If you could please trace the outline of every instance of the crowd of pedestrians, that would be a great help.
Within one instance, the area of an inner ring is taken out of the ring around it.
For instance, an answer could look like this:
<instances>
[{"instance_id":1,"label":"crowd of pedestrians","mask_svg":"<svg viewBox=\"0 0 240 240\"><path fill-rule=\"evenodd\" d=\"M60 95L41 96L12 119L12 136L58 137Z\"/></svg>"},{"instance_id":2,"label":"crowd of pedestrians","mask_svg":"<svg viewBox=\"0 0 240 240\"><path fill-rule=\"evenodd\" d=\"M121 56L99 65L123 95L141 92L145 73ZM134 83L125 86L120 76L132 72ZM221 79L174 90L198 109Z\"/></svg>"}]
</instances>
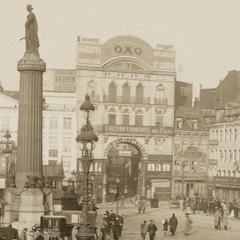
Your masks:
<instances>
[{"instance_id":1,"label":"crowd of pedestrians","mask_svg":"<svg viewBox=\"0 0 240 240\"><path fill-rule=\"evenodd\" d=\"M222 210L227 210L228 214L232 216L232 217L239 218L240 204L240 203L235 200L227 204L225 200L223 199L211 197L198 196L200 197L185 198L179 200L179 205L180 209L188 211L189 210L191 210L194 215L196 211L202 211L203 213L210 214L215 214L219 209Z\"/></svg>"},{"instance_id":2,"label":"crowd of pedestrians","mask_svg":"<svg viewBox=\"0 0 240 240\"><path fill-rule=\"evenodd\" d=\"M223 199L211 197L206 197L202 196L196 197L197 196L190 198L179 199L179 208L188 213L196 214L194 213L198 212L202 212L214 216L214 228L217 230L222 230L220 229L227 230L228 228L228 217L231 216L232 218L239 219L240 204L237 200L233 200L233 201L227 204L227 202Z\"/></svg>"},{"instance_id":3,"label":"crowd of pedestrians","mask_svg":"<svg viewBox=\"0 0 240 240\"><path fill-rule=\"evenodd\" d=\"M109 211L106 211L103 218L103 223L99 230L98 234L97 239L102 240L111 240L109 239L117 240L121 238L123 227L124 219L122 215L116 213L112 210Z\"/></svg>"}]
</instances>

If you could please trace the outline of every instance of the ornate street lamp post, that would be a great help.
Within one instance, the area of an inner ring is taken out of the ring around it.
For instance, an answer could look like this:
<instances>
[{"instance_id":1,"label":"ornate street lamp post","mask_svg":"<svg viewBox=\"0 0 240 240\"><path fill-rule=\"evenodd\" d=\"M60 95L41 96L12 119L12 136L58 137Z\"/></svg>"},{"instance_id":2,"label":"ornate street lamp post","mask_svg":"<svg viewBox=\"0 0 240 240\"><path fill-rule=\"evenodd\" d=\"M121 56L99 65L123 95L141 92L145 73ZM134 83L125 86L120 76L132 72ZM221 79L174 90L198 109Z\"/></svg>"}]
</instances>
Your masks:
<instances>
[{"instance_id":1,"label":"ornate street lamp post","mask_svg":"<svg viewBox=\"0 0 240 240\"><path fill-rule=\"evenodd\" d=\"M90 167L93 162L93 150L98 139L97 135L93 132L93 128L89 120L90 116L90 112L94 111L95 107L93 105L90 101L90 96L86 94L85 101L80 107L80 110L83 111L86 117L86 124L84 124L79 135L77 136L76 140L82 152L81 160L82 164L83 172L83 190L82 213L82 221L79 227L78 235L76 235L77 239L82 240L88 240L93 239L94 234L93 230L93 226L89 222L88 212L89 210L89 198L88 189L89 175L89 171Z\"/></svg>"},{"instance_id":2,"label":"ornate street lamp post","mask_svg":"<svg viewBox=\"0 0 240 240\"><path fill-rule=\"evenodd\" d=\"M3 137L6 139L6 145L4 150L3 151L3 152L5 156L5 167L6 165L5 172L6 170L5 175L5 181L6 187L10 187L8 186L9 184L9 177L12 177L10 176L9 175L9 170L10 160L10 156L13 152L11 147L9 143L10 137L11 139L11 135L9 131L10 130L7 130Z\"/></svg>"},{"instance_id":3,"label":"ornate street lamp post","mask_svg":"<svg viewBox=\"0 0 240 240\"><path fill-rule=\"evenodd\" d=\"M186 165L186 163L184 160L181 164L182 174L182 195L184 199L184 177L185 179L184 173L184 169Z\"/></svg>"},{"instance_id":4,"label":"ornate street lamp post","mask_svg":"<svg viewBox=\"0 0 240 240\"><path fill-rule=\"evenodd\" d=\"M117 176L116 179L116 193L115 197L116 203L116 215L118 215L119 209L119 203L120 189L120 176Z\"/></svg>"}]
</instances>

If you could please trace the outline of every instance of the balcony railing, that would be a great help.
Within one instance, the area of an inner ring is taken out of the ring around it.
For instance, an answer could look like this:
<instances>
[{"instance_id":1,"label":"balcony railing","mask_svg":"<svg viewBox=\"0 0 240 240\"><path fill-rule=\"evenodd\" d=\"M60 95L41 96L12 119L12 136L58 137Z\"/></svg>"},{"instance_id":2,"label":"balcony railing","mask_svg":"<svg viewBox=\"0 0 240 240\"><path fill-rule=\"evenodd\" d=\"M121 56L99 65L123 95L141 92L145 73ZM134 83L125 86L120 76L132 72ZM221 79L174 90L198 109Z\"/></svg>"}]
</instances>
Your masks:
<instances>
[{"instance_id":1,"label":"balcony railing","mask_svg":"<svg viewBox=\"0 0 240 240\"><path fill-rule=\"evenodd\" d=\"M117 96L115 97L107 95L104 95L103 98L103 102L106 103L122 103L139 104L150 104L150 99L149 97L145 97L141 99L140 99L135 96L123 97L125 96Z\"/></svg>"},{"instance_id":2,"label":"balcony railing","mask_svg":"<svg viewBox=\"0 0 240 240\"><path fill-rule=\"evenodd\" d=\"M160 105L164 106L168 104L168 99L166 98L156 98L155 96L154 100L154 104L159 105Z\"/></svg>"}]
</instances>

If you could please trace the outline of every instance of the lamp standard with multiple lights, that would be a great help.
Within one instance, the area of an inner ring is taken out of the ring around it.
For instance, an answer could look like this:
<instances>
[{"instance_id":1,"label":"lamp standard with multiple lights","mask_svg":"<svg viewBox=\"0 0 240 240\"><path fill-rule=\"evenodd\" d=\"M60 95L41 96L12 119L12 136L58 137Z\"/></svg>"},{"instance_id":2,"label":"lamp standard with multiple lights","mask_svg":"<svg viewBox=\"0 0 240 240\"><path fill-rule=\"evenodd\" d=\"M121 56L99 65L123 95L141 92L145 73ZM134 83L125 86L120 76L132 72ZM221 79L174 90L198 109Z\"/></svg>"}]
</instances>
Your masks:
<instances>
[{"instance_id":1,"label":"lamp standard with multiple lights","mask_svg":"<svg viewBox=\"0 0 240 240\"><path fill-rule=\"evenodd\" d=\"M89 169L93 162L93 150L98 139L97 135L94 133L93 128L91 124L89 119L90 117L90 113L95 109L94 105L90 101L89 95L85 95L85 100L81 106L80 105L80 110L83 111L86 117L86 124L84 124L79 135L77 136L76 140L82 152L81 160L83 172L83 190L82 213L82 221L79 227L78 235L76 235L77 239L82 240L89 240L93 238L94 234L93 230L93 226L89 222L88 212L89 210L89 195L88 191L89 173Z\"/></svg>"}]
</instances>

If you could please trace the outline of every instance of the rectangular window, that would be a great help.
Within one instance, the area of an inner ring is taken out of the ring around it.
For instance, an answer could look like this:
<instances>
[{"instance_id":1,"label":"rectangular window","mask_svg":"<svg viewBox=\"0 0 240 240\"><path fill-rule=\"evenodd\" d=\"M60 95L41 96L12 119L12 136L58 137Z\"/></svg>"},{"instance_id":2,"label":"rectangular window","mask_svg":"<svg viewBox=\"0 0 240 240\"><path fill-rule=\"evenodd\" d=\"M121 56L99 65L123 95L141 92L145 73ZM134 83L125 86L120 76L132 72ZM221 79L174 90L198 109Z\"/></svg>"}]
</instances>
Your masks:
<instances>
[{"instance_id":1,"label":"rectangular window","mask_svg":"<svg viewBox=\"0 0 240 240\"><path fill-rule=\"evenodd\" d=\"M50 118L50 129L58 129L58 119L54 117Z\"/></svg>"},{"instance_id":2,"label":"rectangular window","mask_svg":"<svg viewBox=\"0 0 240 240\"><path fill-rule=\"evenodd\" d=\"M114 114L109 114L108 117L108 124L111 125L115 125L116 123L116 115Z\"/></svg>"},{"instance_id":3,"label":"rectangular window","mask_svg":"<svg viewBox=\"0 0 240 240\"><path fill-rule=\"evenodd\" d=\"M143 115L136 115L135 118L135 125L138 126L143 126Z\"/></svg>"},{"instance_id":4,"label":"rectangular window","mask_svg":"<svg viewBox=\"0 0 240 240\"><path fill-rule=\"evenodd\" d=\"M9 130L10 126L9 122L10 124L10 121L9 116L2 116L1 121L1 130L4 131Z\"/></svg>"},{"instance_id":5,"label":"rectangular window","mask_svg":"<svg viewBox=\"0 0 240 240\"><path fill-rule=\"evenodd\" d=\"M48 164L51 165L57 165L57 160L48 160Z\"/></svg>"},{"instance_id":6,"label":"rectangular window","mask_svg":"<svg viewBox=\"0 0 240 240\"><path fill-rule=\"evenodd\" d=\"M162 126L163 124L163 119L162 115L157 115L156 118L156 126Z\"/></svg>"},{"instance_id":7,"label":"rectangular window","mask_svg":"<svg viewBox=\"0 0 240 240\"><path fill-rule=\"evenodd\" d=\"M63 151L64 153L68 153L71 152L71 144L72 146L71 142L71 138L63 138Z\"/></svg>"},{"instance_id":8,"label":"rectangular window","mask_svg":"<svg viewBox=\"0 0 240 240\"><path fill-rule=\"evenodd\" d=\"M125 125L129 125L130 119L129 115L123 115L122 118L122 124Z\"/></svg>"},{"instance_id":9,"label":"rectangular window","mask_svg":"<svg viewBox=\"0 0 240 240\"><path fill-rule=\"evenodd\" d=\"M57 157L58 155L58 139L56 137L52 137L50 138L49 139L49 157Z\"/></svg>"},{"instance_id":10,"label":"rectangular window","mask_svg":"<svg viewBox=\"0 0 240 240\"><path fill-rule=\"evenodd\" d=\"M52 180L54 181L51 181L51 187L55 189L57 185L56 181Z\"/></svg>"},{"instance_id":11,"label":"rectangular window","mask_svg":"<svg viewBox=\"0 0 240 240\"><path fill-rule=\"evenodd\" d=\"M63 129L68 130L70 130L72 127L72 119L70 118L64 118L63 121Z\"/></svg>"}]
</instances>

